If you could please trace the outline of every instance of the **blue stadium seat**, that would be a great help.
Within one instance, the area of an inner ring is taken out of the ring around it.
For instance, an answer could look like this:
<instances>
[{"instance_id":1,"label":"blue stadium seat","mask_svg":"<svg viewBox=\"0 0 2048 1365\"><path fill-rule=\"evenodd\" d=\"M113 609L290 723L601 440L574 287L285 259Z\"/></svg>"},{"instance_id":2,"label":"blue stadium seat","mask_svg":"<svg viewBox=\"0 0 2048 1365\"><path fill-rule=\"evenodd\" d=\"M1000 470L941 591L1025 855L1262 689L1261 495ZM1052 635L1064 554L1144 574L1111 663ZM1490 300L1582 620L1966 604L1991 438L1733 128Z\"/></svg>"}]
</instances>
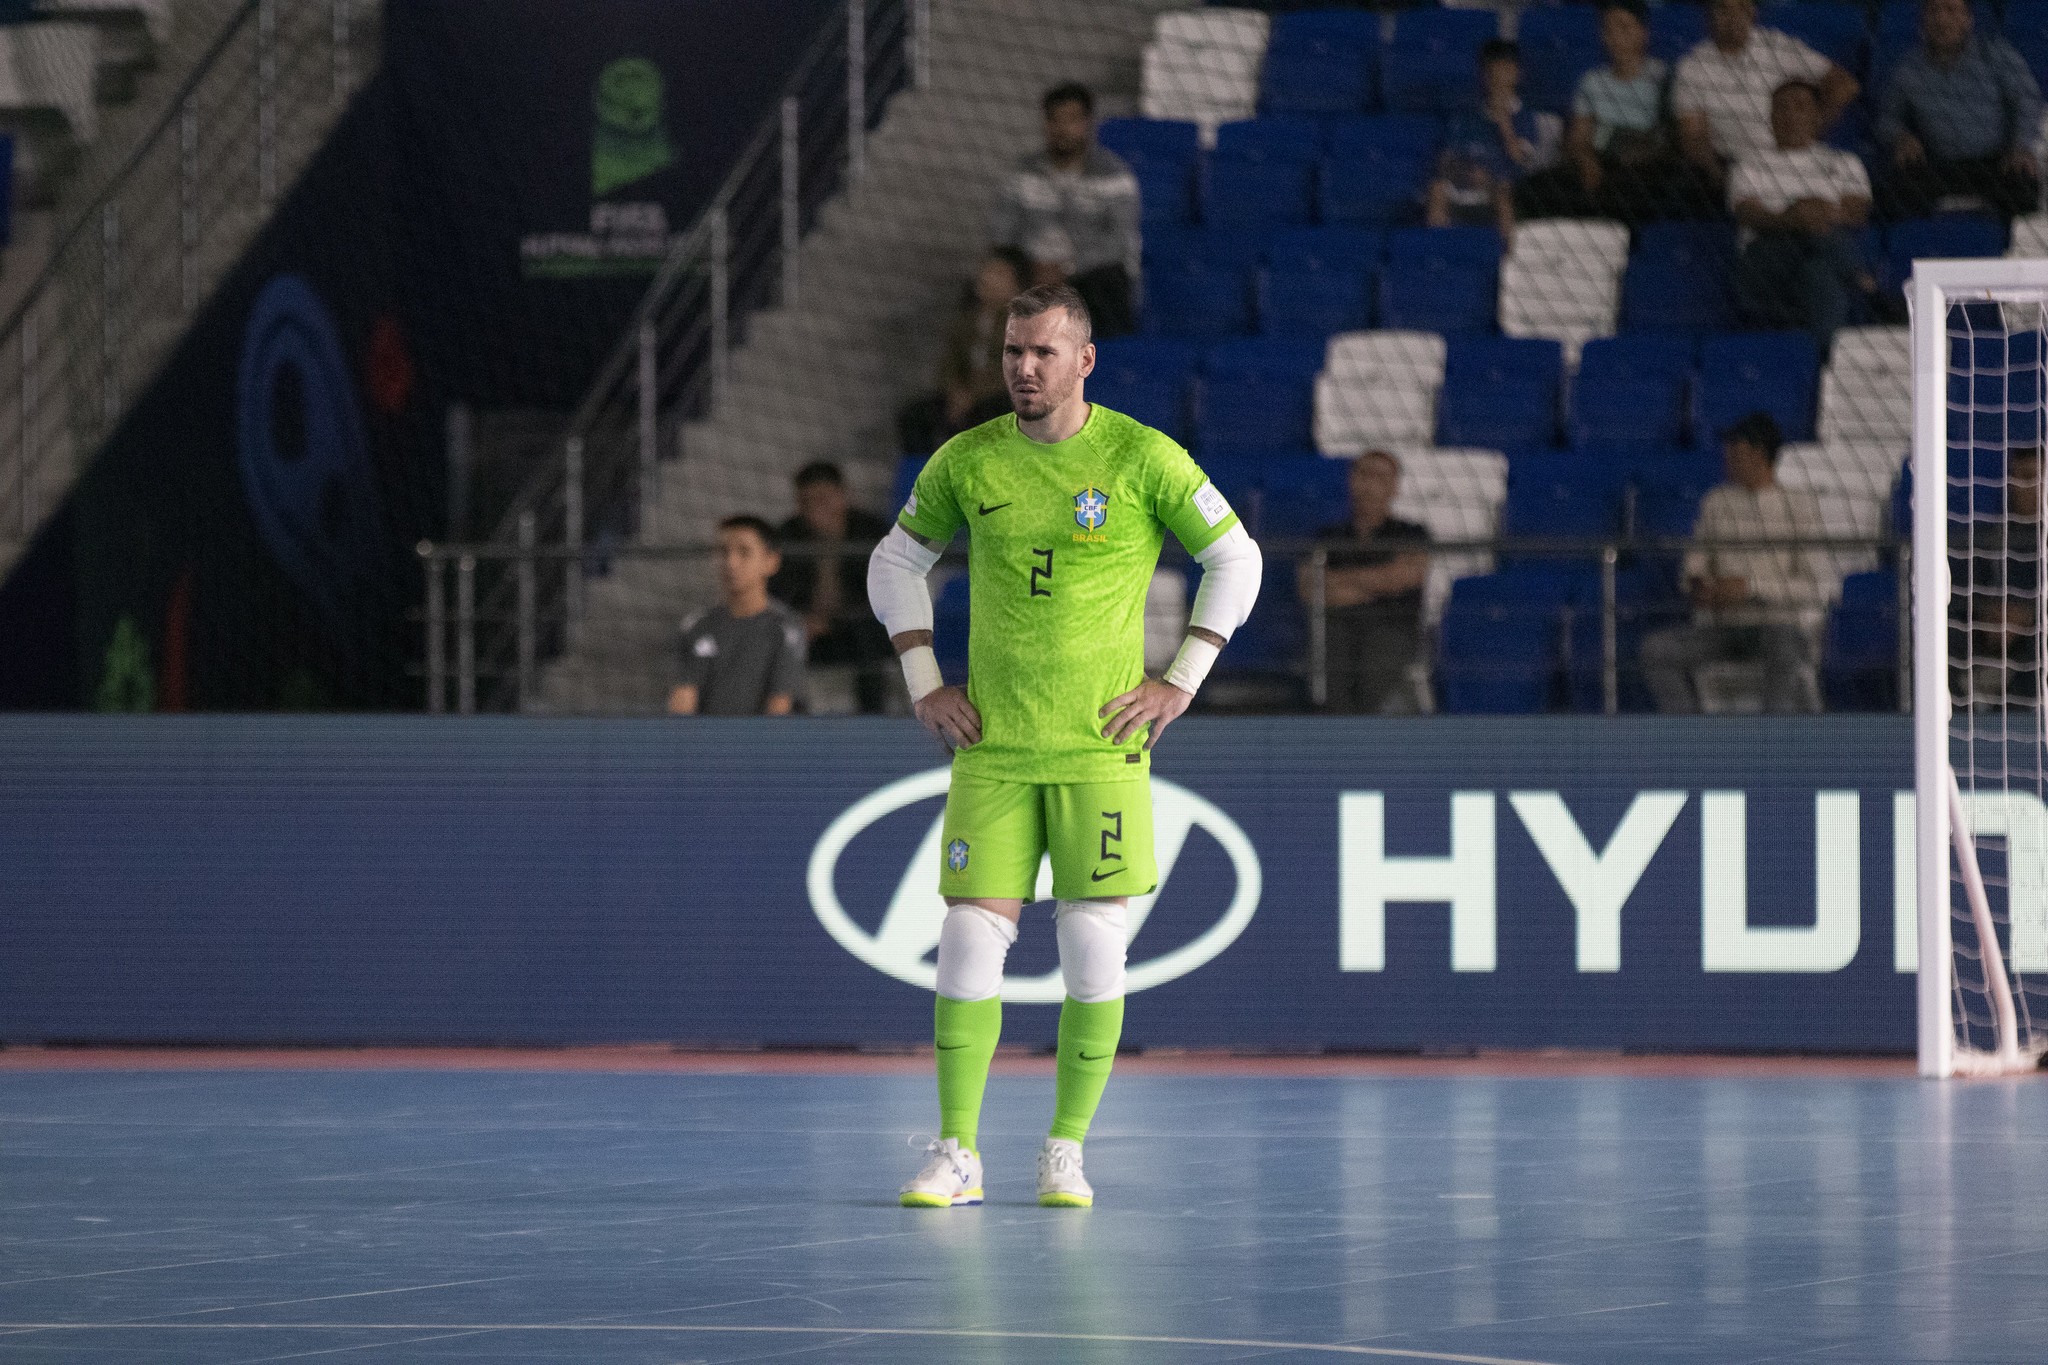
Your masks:
<instances>
[{"instance_id":1,"label":"blue stadium seat","mask_svg":"<svg viewBox=\"0 0 2048 1365\"><path fill-rule=\"evenodd\" d=\"M1263 257L1266 239L1264 233L1248 228L1214 228L1157 228L1144 234L1143 246L1146 265L1173 267L1185 262L1194 262L1205 266L1250 272Z\"/></svg>"},{"instance_id":2,"label":"blue stadium seat","mask_svg":"<svg viewBox=\"0 0 2048 1365\"><path fill-rule=\"evenodd\" d=\"M1693 425L1699 445L1711 446L1724 429L1751 411L1766 410L1775 418L1785 442L1809 441L1813 438L1820 356L1810 335L1802 332L1716 334L1703 339L1694 394Z\"/></svg>"},{"instance_id":3,"label":"blue stadium seat","mask_svg":"<svg viewBox=\"0 0 2048 1365\"><path fill-rule=\"evenodd\" d=\"M1910 277L1912 260L2001 256L2006 248L2006 229L1998 219L1982 214L1955 214L1895 223L1886 234L1886 259L1881 286L1894 291Z\"/></svg>"},{"instance_id":4,"label":"blue stadium seat","mask_svg":"<svg viewBox=\"0 0 2048 1365\"><path fill-rule=\"evenodd\" d=\"M1482 336L1453 336L1447 342L1444 380L1439 401L1437 444L1501 449L1552 444L1556 434L1562 361L1561 345L1555 340Z\"/></svg>"},{"instance_id":5,"label":"blue stadium seat","mask_svg":"<svg viewBox=\"0 0 2048 1365\"><path fill-rule=\"evenodd\" d=\"M1199 258L1182 258L1145 269L1144 323L1146 331L1158 335L1211 339L1243 334L1251 329L1251 292L1248 272L1238 267L1214 265Z\"/></svg>"},{"instance_id":6,"label":"blue stadium seat","mask_svg":"<svg viewBox=\"0 0 2048 1365\"><path fill-rule=\"evenodd\" d=\"M1545 451L1518 453L1510 460L1506 503L1503 510L1503 534L1513 537L1607 537L1620 535L1626 470L1587 461L1572 452Z\"/></svg>"},{"instance_id":7,"label":"blue stadium seat","mask_svg":"<svg viewBox=\"0 0 2048 1365\"><path fill-rule=\"evenodd\" d=\"M1571 447L1586 453L1612 453L1677 446L1683 438L1687 395L1697 349L1686 335L1645 333L1590 340L1582 350L1580 367L1573 386L1568 430Z\"/></svg>"},{"instance_id":8,"label":"blue stadium seat","mask_svg":"<svg viewBox=\"0 0 2048 1365\"><path fill-rule=\"evenodd\" d=\"M1443 711L1456 714L1529 714L1548 710L1556 688L1561 640L1562 606L1576 591L1572 577L1547 564L1511 565L1495 573L1458 579L1453 585L1440 628L1436 676Z\"/></svg>"},{"instance_id":9,"label":"blue stadium seat","mask_svg":"<svg viewBox=\"0 0 2048 1365\"><path fill-rule=\"evenodd\" d=\"M1166 120L1112 119L1101 122L1097 133L1101 145L1125 158L1140 186L1142 222L1146 228L1184 224L1191 218L1196 170L1200 161L1199 130L1194 123Z\"/></svg>"},{"instance_id":10,"label":"blue stadium seat","mask_svg":"<svg viewBox=\"0 0 2048 1365\"><path fill-rule=\"evenodd\" d=\"M1340 9L1284 14L1276 18L1264 59L1259 107L1262 114L1332 115L1367 111L1377 102L1380 37L1380 16L1369 11Z\"/></svg>"},{"instance_id":11,"label":"blue stadium seat","mask_svg":"<svg viewBox=\"0 0 2048 1365\"><path fill-rule=\"evenodd\" d=\"M2023 57L2039 83L2048 72L2048 0L2008 0L2005 10L2004 33Z\"/></svg>"},{"instance_id":12,"label":"blue stadium seat","mask_svg":"<svg viewBox=\"0 0 2048 1365\"><path fill-rule=\"evenodd\" d=\"M1896 711L1899 700L1900 605L1897 571L1886 568L1849 575L1844 581L1839 602L1828 616L1820 679L1829 711Z\"/></svg>"},{"instance_id":13,"label":"blue stadium seat","mask_svg":"<svg viewBox=\"0 0 2048 1365\"><path fill-rule=\"evenodd\" d=\"M1419 208L1419 196L1432 171L1442 135L1442 121L1428 115L1390 114L1331 120L1326 128L1326 152L1319 174L1319 211L1324 224L1374 225L1413 219Z\"/></svg>"},{"instance_id":14,"label":"blue stadium seat","mask_svg":"<svg viewBox=\"0 0 2048 1365\"><path fill-rule=\"evenodd\" d=\"M1202 174L1202 219L1209 226L1260 226L1281 223L1306 223L1312 215L1314 162L1320 147L1320 129L1313 120L1301 117L1272 117L1226 124L1219 129L1217 146L1207 159Z\"/></svg>"},{"instance_id":15,"label":"blue stadium seat","mask_svg":"<svg viewBox=\"0 0 2048 1365\"><path fill-rule=\"evenodd\" d=\"M1210 350L1198 389L1197 441L1204 454L1303 450L1311 445L1312 380L1322 365L1324 349L1321 339L1262 338L1223 342Z\"/></svg>"},{"instance_id":16,"label":"blue stadium seat","mask_svg":"<svg viewBox=\"0 0 2048 1365\"><path fill-rule=\"evenodd\" d=\"M1263 477L1263 520L1266 534L1275 538L1312 539L1322 527L1344 521L1349 513L1348 481L1350 461L1326 458L1313 451L1281 453L1266 459Z\"/></svg>"},{"instance_id":17,"label":"blue stadium seat","mask_svg":"<svg viewBox=\"0 0 2048 1365\"><path fill-rule=\"evenodd\" d=\"M906 455L899 458L893 488L893 506L900 508L907 502L916 480L929 459L929 455Z\"/></svg>"},{"instance_id":18,"label":"blue stadium seat","mask_svg":"<svg viewBox=\"0 0 2048 1365\"><path fill-rule=\"evenodd\" d=\"M1097 366L1086 383L1087 398L1167 433L1185 446L1191 438L1189 415L1190 387L1202 354L1199 343L1178 338L1141 336L1109 338L1097 343Z\"/></svg>"},{"instance_id":19,"label":"blue stadium seat","mask_svg":"<svg viewBox=\"0 0 2048 1365\"><path fill-rule=\"evenodd\" d=\"M1381 274L1378 291L1378 317L1380 327L1449 333L1494 330L1500 239L1492 228L1401 229L1389 234L1387 266Z\"/></svg>"},{"instance_id":20,"label":"blue stadium seat","mask_svg":"<svg viewBox=\"0 0 2048 1365\"><path fill-rule=\"evenodd\" d=\"M1829 58L1853 76L1863 72L1868 43L1868 23L1866 10L1859 5L1822 0L1786 0L1760 9L1757 22L1790 34Z\"/></svg>"},{"instance_id":21,"label":"blue stadium seat","mask_svg":"<svg viewBox=\"0 0 2048 1365\"><path fill-rule=\"evenodd\" d=\"M1392 37L1382 52L1381 92L1389 110L1443 114L1471 105L1477 96L1477 54L1482 44L1498 35L1498 19L1492 10L1420 8L1401 11L1396 18Z\"/></svg>"},{"instance_id":22,"label":"blue stadium seat","mask_svg":"<svg viewBox=\"0 0 2048 1365\"><path fill-rule=\"evenodd\" d=\"M1708 491L1725 480L1725 465L1719 449L1645 451L1635 462L1630 476L1634 489L1634 535L1645 540L1689 538L1696 523L1699 504Z\"/></svg>"},{"instance_id":23,"label":"blue stadium seat","mask_svg":"<svg viewBox=\"0 0 2048 1365\"><path fill-rule=\"evenodd\" d=\"M1725 223L1651 223L1640 229L1623 282L1622 325L1624 331L1707 331L1729 328L1735 321L1732 288L1735 243L1733 227Z\"/></svg>"},{"instance_id":24,"label":"blue stadium seat","mask_svg":"<svg viewBox=\"0 0 2048 1365\"><path fill-rule=\"evenodd\" d=\"M1385 233L1373 228L1334 225L1277 229L1266 239L1263 258L1270 267L1301 270L1350 269L1372 269L1378 265L1385 253Z\"/></svg>"},{"instance_id":25,"label":"blue stadium seat","mask_svg":"<svg viewBox=\"0 0 2048 1365\"><path fill-rule=\"evenodd\" d=\"M1204 452L1198 462L1201 469L1236 511L1249 534L1255 537L1263 535L1264 515L1264 481L1266 468L1276 458L1263 453Z\"/></svg>"},{"instance_id":26,"label":"blue stadium seat","mask_svg":"<svg viewBox=\"0 0 2048 1365\"><path fill-rule=\"evenodd\" d=\"M1522 95L1531 108L1568 115L1579 77L1605 60L1600 40L1600 11L1592 5L1567 5L1529 7L1520 18L1517 37L1522 56Z\"/></svg>"},{"instance_id":27,"label":"blue stadium seat","mask_svg":"<svg viewBox=\"0 0 2048 1365\"><path fill-rule=\"evenodd\" d=\"M1372 287L1376 273L1370 268L1340 266L1322 269L1270 265L1260 276L1259 329L1263 335L1324 337L1337 332L1364 329L1370 325Z\"/></svg>"},{"instance_id":28,"label":"blue stadium seat","mask_svg":"<svg viewBox=\"0 0 2048 1365\"><path fill-rule=\"evenodd\" d=\"M1663 4L1651 8L1650 33L1650 54L1672 67L1694 46L1706 38L1705 6L1688 4Z\"/></svg>"},{"instance_id":29,"label":"blue stadium seat","mask_svg":"<svg viewBox=\"0 0 2048 1365\"><path fill-rule=\"evenodd\" d=\"M934 650L942 670L951 676L960 677L966 669L970 629L968 577L964 572L948 578L934 598Z\"/></svg>"}]
</instances>

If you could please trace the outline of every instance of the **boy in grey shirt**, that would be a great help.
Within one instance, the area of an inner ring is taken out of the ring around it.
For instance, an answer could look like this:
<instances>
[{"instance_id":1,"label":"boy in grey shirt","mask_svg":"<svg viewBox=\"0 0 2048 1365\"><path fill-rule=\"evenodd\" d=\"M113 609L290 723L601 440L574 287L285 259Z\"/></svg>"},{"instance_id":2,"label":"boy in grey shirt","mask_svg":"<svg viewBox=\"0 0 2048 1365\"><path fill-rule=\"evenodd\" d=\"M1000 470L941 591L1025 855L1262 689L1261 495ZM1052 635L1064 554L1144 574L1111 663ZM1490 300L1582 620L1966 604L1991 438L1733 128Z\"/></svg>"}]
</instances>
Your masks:
<instances>
[{"instance_id":1,"label":"boy in grey shirt","mask_svg":"<svg viewBox=\"0 0 2048 1365\"><path fill-rule=\"evenodd\" d=\"M717 571L725 603L687 619L682 628L679 680L669 696L668 710L677 715L788 715L803 697L806 636L802 621L790 609L768 596L767 583L782 564L771 526L756 516L733 516L720 523L718 531Z\"/></svg>"}]
</instances>

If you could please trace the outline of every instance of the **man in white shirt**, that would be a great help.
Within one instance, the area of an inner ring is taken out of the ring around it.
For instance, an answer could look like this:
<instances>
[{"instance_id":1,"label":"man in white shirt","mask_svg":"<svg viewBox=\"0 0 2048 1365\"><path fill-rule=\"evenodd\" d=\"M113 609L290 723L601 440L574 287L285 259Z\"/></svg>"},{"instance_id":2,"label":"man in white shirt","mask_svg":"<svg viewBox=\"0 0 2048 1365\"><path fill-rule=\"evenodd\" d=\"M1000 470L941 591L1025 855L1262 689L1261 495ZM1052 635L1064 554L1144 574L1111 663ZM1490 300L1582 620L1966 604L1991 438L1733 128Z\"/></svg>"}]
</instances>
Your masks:
<instances>
[{"instance_id":1,"label":"man in white shirt","mask_svg":"<svg viewBox=\"0 0 2048 1365\"><path fill-rule=\"evenodd\" d=\"M1853 294L1874 292L1875 283L1858 253L1852 233L1868 219L1872 192L1865 165L1854 155L1818 142L1821 96L1815 87L1803 81L1788 81L1773 94L1771 112L1775 146L1745 154L1736 166L1729 184L1729 204L1740 226L1741 252L1735 278L1737 298L1746 320L1759 327L1799 327L1814 334L1822 356L1827 354L1835 331L1846 321Z\"/></svg>"},{"instance_id":2,"label":"man in white shirt","mask_svg":"<svg viewBox=\"0 0 2048 1365\"><path fill-rule=\"evenodd\" d=\"M1655 632L1642 641L1641 660L1647 683L1662 713L1693 713L1701 710L1692 674L1704 664L1721 661L1761 661L1765 669L1764 707L1773 714L1818 710L1814 676L1817 636L1828 591L1827 573L1816 550L1783 542L1821 535L1820 508L1810 492L1779 487L1774 472L1780 444L1779 429L1770 414L1755 411L1731 426L1722 436L1728 481L1712 490L1703 501L1682 574L1696 613L1693 623ZM1726 546L1731 541L1779 541L1752 549Z\"/></svg>"},{"instance_id":3,"label":"man in white shirt","mask_svg":"<svg viewBox=\"0 0 2048 1365\"><path fill-rule=\"evenodd\" d=\"M1746 154L1773 146L1770 107L1774 92L1788 80L1811 81L1820 93L1820 129L1828 128L1859 93L1854 77L1805 43L1778 30L1756 26L1756 0L1710 0L1708 38L1695 46L1679 63L1671 92L1682 155L1717 192L1725 183L1730 166Z\"/></svg>"}]
</instances>

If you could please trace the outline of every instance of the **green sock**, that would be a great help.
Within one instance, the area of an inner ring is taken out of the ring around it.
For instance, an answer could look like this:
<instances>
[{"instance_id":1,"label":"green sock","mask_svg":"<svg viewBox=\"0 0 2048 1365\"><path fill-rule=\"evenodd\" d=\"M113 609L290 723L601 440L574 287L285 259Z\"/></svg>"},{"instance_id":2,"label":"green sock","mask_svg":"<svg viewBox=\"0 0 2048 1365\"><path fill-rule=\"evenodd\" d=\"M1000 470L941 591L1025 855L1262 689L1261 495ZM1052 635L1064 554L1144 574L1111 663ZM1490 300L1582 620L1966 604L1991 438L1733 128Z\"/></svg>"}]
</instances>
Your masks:
<instances>
[{"instance_id":1,"label":"green sock","mask_svg":"<svg viewBox=\"0 0 2048 1365\"><path fill-rule=\"evenodd\" d=\"M1056 1074L1056 1110L1050 1136L1083 1142L1113 1065L1124 1014L1124 997L1097 1003L1084 1003L1069 997L1064 1001L1059 1023Z\"/></svg>"},{"instance_id":2,"label":"green sock","mask_svg":"<svg viewBox=\"0 0 2048 1365\"><path fill-rule=\"evenodd\" d=\"M964 1002L937 995L935 1007L935 1039L942 1138L956 1138L964 1149L977 1151L978 1119L992 1058L1001 1030L1001 1004L999 996L980 1001Z\"/></svg>"}]
</instances>

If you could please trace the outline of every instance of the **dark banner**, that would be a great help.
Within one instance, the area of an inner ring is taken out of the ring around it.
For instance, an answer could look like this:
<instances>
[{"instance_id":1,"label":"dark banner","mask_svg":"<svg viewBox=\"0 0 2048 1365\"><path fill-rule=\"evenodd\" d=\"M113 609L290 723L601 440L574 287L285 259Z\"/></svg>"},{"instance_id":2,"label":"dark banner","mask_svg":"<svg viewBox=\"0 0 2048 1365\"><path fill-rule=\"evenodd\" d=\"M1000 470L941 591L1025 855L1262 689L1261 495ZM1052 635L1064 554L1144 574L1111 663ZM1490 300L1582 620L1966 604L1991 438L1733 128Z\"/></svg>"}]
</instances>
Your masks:
<instances>
[{"instance_id":1,"label":"dark banner","mask_svg":"<svg viewBox=\"0 0 2048 1365\"><path fill-rule=\"evenodd\" d=\"M944 767L935 746L908 722L10 718L0 732L0 1038L364 1042L895 1044L928 1038ZM1909 724L1898 716L1808 719L1184 719L1162 745L1154 784L1161 890L1134 905L1128 1041L1140 1045L1268 1048L1910 1051L1914 1037ZM1009 966L1007 1038L1049 1043L1061 992L1048 905L1029 909Z\"/></svg>"}]
</instances>

